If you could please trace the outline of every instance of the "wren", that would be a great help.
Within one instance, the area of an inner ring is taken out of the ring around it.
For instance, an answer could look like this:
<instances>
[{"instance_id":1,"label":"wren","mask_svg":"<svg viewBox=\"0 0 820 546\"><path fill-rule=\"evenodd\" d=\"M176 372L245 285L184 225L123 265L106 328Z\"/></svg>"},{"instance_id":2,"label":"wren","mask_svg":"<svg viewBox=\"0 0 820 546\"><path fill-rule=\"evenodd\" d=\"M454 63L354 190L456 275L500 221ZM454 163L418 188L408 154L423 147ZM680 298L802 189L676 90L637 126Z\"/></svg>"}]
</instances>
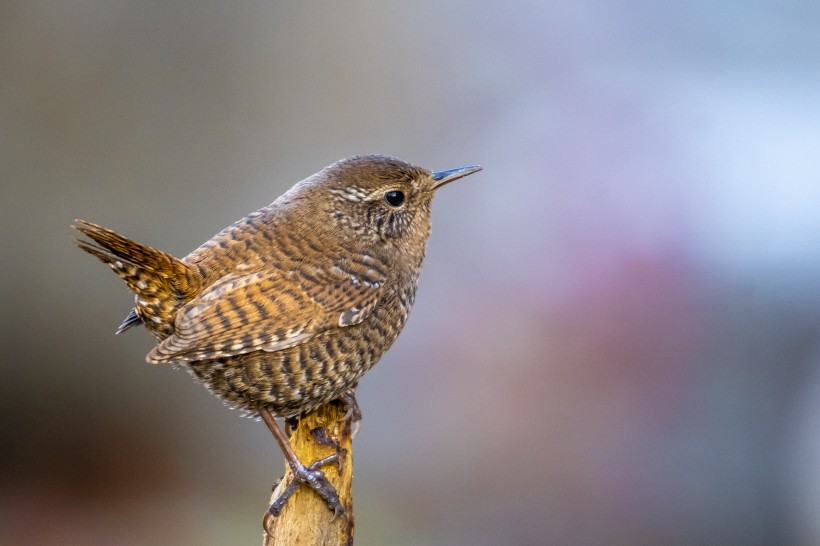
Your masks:
<instances>
[{"instance_id":1,"label":"wren","mask_svg":"<svg viewBox=\"0 0 820 546\"><path fill-rule=\"evenodd\" d=\"M229 405L263 418L278 442L295 475L296 486L304 482L317 491L337 515L343 511L335 490L317 467L333 461L323 460L308 466L299 461L273 417L293 418L340 398L357 420L360 416L353 392L358 380L382 357L401 331L412 308L431 225L431 205L436 189L482 169L476 166L433 172L391 157L371 155L346 158L301 181L269 205L242 218L181 259L126 238L110 230L79 219L73 227L89 238L77 240L79 247L109 265L135 294L135 305L116 332L120 333L136 325L144 325L158 340L145 359L151 363L172 363L186 367L200 382ZM275 500L269 510L275 517L289 500L285 495Z\"/></svg>"}]
</instances>

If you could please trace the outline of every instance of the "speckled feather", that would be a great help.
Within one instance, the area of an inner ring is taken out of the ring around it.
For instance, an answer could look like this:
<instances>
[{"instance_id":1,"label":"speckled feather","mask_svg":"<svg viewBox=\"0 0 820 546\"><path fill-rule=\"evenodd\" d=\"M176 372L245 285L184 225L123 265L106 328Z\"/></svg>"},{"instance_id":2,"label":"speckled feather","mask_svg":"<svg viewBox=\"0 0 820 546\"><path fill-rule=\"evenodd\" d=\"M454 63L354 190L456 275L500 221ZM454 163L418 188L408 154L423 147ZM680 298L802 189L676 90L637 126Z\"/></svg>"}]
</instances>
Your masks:
<instances>
[{"instance_id":1,"label":"speckled feather","mask_svg":"<svg viewBox=\"0 0 820 546\"><path fill-rule=\"evenodd\" d=\"M439 184L431 172L391 157L359 156L343 160L298 183L275 202L233 224L181 260L80 219L74 227L92 240L79 240L80 247L110 265L136 295L134 309L124 322L121 331L141 321L158 339L158 345L146 356L149 362L183 364L212 391L233 406L253 412L263 406L276 415L287 416L309 411L341 395L378 361L400 333L412 306L430 227L430 204ZM401 191L405 200L398 207L385 202L385 192Z\"/></svg>"}]
</instances>

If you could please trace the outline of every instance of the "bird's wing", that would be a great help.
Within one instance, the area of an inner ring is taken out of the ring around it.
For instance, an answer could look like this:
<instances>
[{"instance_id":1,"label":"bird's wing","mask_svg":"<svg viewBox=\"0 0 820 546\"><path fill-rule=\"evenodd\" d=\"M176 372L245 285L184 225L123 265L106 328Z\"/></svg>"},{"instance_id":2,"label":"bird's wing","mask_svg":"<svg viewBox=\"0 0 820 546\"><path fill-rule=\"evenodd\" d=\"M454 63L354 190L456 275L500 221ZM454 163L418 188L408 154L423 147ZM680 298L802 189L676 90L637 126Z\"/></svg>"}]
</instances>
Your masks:
<instances>
[{"instance_id":1,"label":"bird's wing","mask_svg":"<svg viewBox=\"0 0 820 546\"><path fill-rule=\"evenodd\" d=\"M175 320L175 333L159 344L147 357L148 362L176 362L211 359L238 355L260 350L273 352L302 343L327 328L351 326L364 320L378 303L385 280L384 268L341 260L338 265L327 268L310 268L303 265L291 270L245 272L229 274L207 288L196 298L180 309Z\"/></svg>"}]
</instances>

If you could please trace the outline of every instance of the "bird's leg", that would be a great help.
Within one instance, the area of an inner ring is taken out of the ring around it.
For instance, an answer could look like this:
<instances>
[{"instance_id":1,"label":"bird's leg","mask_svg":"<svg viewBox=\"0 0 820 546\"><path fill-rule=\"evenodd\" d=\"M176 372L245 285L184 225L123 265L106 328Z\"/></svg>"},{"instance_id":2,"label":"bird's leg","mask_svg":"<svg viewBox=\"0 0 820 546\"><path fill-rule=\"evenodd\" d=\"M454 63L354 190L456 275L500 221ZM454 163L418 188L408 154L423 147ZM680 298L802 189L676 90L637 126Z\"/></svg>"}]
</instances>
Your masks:
<instances>
[{"instance_id":1,"label":"bird's leg","mask_svg":"<svg viewBox=\"0 0 820 546\"><path fill-rule=\"evenodd\" d=\"M338 452L317 461L306 467L298 458L286 437L277 424L273 415L266 409L260 408L258 412L276 439L293 473L293 478L283 493L273 501L268 510L269 515L279 516L287 502L301 484L305 483L317 492L325 501L336 517L344 513L344 508L340 502L337 492L333 485L328 481L323 472L318 469L330 463L341 463Z\"/></svg>"},{"instance_id":2,"label":"bird's leg","mask_svg":"<svg viewBox=\"0 0 820 546\"><path fill-rule=\"evenodd\" d=\"M351 439L355 438L359 432L362 415L360 408L355 397L355 384L352 388L344 392L339 398L341 400L346 404L347 410L344 416L339 420L342 421L350 420L353 425L353 431L351 435Z\"/></svg>"}]
</instances>

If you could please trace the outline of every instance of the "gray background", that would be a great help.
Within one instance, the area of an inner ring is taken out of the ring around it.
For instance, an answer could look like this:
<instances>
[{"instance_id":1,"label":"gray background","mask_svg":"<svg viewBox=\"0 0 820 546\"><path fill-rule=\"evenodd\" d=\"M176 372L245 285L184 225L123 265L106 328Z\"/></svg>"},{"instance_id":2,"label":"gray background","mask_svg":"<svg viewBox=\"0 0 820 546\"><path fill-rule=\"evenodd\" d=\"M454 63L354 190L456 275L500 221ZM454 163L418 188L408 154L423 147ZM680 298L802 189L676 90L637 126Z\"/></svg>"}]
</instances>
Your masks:
<instances>
[{"instance_id":1,"label":"gray background","mask_svg":"<svg viewBox=\"0 0 820 546\"><path fill-rule=\"evenodd\" d=\"M78 216L182 257L227 224L273 200L295 182L345 155L389 153L437 170L479 163L485 171L442 190L434 206L434 230L414 312L398 343L360 385L359 400L366 418L355 446L356 544L820 544L820 343L820 4L814 1L684 2L569 0L518 2L419 1L182 2L62 1L0 3L0 268L0 544L258 544L271 481L283 471L282 457L265 427L228 410L181 371L143 363L153 340L143 331L112 335L132 300L113 274L74 247L68 224Z\"/></svg>"}]
</instances>

